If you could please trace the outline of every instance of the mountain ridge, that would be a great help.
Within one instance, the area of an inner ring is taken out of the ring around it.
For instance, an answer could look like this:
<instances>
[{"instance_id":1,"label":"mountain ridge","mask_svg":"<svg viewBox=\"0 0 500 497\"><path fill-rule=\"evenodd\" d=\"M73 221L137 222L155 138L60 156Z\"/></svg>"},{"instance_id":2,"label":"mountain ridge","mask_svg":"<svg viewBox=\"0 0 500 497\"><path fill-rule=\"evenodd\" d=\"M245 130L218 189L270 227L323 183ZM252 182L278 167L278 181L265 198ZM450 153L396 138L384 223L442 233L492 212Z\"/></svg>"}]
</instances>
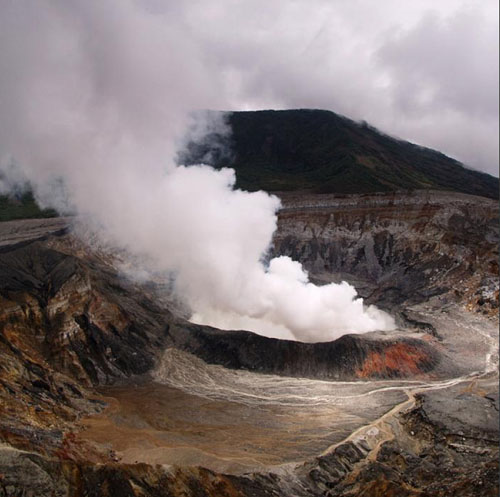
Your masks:
<instances>
[{"instance_id":1,"label":"mountain ridge","mask_svg":"<svg viewBox=\"0 0 500 497\"><path fill-rule=\"evenodd\" d=\"M188 165L204 162L216 168L227 166L235 169L237 179L236 186L245 190L288 191L304 190L315 193L369 193L404 190L427 189L454 191L498 199L498 179L488 174L470 168L438 151L389 136L363 121L359 123L331 111L311 109L236 111L226 113L226 125L230 130L229 135L215 128L201 138L190 140L178 156L178 162ZM205 111L210 122L215 122L224 111Z\"/></svg>"}]
</instances>

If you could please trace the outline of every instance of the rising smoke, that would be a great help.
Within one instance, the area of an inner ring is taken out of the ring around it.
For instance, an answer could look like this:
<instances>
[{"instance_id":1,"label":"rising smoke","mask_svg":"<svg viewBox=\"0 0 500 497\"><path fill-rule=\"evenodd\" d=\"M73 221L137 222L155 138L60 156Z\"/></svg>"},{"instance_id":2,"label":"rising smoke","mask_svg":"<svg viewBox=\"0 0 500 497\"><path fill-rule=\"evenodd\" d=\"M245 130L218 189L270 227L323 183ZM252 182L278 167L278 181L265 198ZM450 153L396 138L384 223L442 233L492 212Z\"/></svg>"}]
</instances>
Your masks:
<instances>
[{"instance_id":1,"label":"rising smoke","mask_svg":"<svg viewBox=\"0 0 500 497\"><path fill-rule=\"evenodd\" d=\"M175 276L176 290L193 311L193 321L228 328L246 328L266 335L309 341L331 340L347 332L359 333L395 327L392 318L373 307L366 308L348 283L318 287L310 283L301 265L286 257L273 258L267 266L262 262L276 228L276 214L280 200L263 192L250 193L234 189L235 175L231 169L215 170L207 166L182 167L174 163L192 108L218 108L230 105L221 94L222 76L208 69L200 49L178 19L175 6L160 16L131 0L72 2L63 0L47 2L3 2L1 7L0 104L0 152L22 166L22 178L29 178L39 202L64 212L75 211L121 248L148 261L149 266Z\"/></svg>"}]
</instances>

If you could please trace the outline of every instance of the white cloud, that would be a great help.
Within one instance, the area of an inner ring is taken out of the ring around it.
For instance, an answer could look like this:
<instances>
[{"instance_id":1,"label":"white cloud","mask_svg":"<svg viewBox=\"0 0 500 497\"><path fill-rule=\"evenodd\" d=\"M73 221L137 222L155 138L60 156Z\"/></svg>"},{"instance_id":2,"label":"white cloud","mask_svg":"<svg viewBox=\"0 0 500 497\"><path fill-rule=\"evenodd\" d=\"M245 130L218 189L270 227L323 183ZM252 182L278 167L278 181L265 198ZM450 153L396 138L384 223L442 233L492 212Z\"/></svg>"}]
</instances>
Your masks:
<instances>
[{"instance_id":1,"label":"white cloud","mask_svg":"<svg viewBox=\"0 0 500 497\"><path fill-rule=\"evenodd\" d=\"M175 166L175 149L187 123L190 109L226 106L242 98L242 89L227 87L242 69L230 61L255 51L254 41L263 50L269 43L269 32L259 28L264 12L250 20L251 9L242 13L255 31L242 33L245 43L233 52L228 44L223 61L204 37L189 9L175 5L161 11L159 4L143 4L130 0L90 1L80 2L63 0L43 3L6 2L0 6L0 72L0 151L14 155L46 205L66 210L68 203L106 237L157 269L175 275L177 289L201 321L233 327L244 322L260 333L284 334L305 341L328 340L347 332L363 332L394 327L393 319L373 308L364 309L353 288L346 284L317 287L309 283L299 264L286 258L273 259L267 269L261 261L271 241L276 224L277 199L263 192L250 193L233 190L235 172L226 169L218 171L202 166L187 168ZM304 36L299 28L290 38L290 48ZM209 24L212 15L217 20L218 10L204 10ZM211 44L224 32L212 31ZM257 71L270 66L264 59ZM63 178L64 188L53 179ZM244 74L239 81L245 86Z\"/></svg>"}]
</instances>

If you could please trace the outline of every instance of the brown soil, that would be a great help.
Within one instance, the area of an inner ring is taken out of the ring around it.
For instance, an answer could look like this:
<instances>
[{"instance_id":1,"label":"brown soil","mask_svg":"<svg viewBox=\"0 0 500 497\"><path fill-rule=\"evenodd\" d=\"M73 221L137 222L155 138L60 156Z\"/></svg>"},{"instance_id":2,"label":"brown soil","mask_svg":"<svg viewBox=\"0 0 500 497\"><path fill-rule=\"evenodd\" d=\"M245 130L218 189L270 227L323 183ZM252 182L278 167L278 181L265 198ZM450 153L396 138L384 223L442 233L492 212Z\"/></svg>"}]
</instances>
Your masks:
<instances>
[{"instance_id":1,"label":"brown soil","mask_svg":"<svg viewBox=\"0 0 500 497\"><path fill-rule=\"evenodd\" d=\"M81 422L85 429L78 434L78 439L108 452L125 463L145 462L151 464L200 465L216 470L236 473L304 459L315 455L346 435L348 431L334 426L339 420L333 407L304 410L270 406L249 407L239 403L201 398L155 382L148 382L130 387L108 387L99 389L109 407L101 414L86 418Z\"/></svg>"}]
</instances>

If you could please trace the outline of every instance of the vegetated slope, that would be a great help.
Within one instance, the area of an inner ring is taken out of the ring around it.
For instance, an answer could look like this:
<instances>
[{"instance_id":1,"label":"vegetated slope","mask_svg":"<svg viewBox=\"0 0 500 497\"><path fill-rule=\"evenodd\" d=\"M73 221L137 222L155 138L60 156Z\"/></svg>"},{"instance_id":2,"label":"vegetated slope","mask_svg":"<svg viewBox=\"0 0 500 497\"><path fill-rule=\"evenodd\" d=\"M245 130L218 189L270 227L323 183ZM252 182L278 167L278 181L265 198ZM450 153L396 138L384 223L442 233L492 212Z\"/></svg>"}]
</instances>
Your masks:
<instances>
[{"instance_id":1,"label":"vegetated slope","mask_svg":"<svg viewBox=\"0 0 500 497\"><path fill-rule=\"evenodd\" d=\"M459 162L439 152L388 136L365 123L358 123L330 111L316 110L295 110L275 111L229 112L226 119L233 133L228 138L216 133L207 136L200 142L190 142L184 151L179 154L179 163L192 164L202 162L218 167L231 166L237 171L237 187L250 190L263 189L269 191L306 190L322 193L361 193L391 191L405 189L429 189L450 190L498 199L498 180L490 175L466 168Z\"/></svg>"},{"instance_id":2,"label":"vegetated slope","mask_svg":"<svg viewBox=\"0 0 500 497\"><path fill-rule=\"evenodd\" d=\"M41 209L36 202L31 191L27 191L21 195L15 196L0 195L0 221L8 221L17 219L48 218L57 216L57 212L52 209Z\"/></svg>"}]
</instances>

